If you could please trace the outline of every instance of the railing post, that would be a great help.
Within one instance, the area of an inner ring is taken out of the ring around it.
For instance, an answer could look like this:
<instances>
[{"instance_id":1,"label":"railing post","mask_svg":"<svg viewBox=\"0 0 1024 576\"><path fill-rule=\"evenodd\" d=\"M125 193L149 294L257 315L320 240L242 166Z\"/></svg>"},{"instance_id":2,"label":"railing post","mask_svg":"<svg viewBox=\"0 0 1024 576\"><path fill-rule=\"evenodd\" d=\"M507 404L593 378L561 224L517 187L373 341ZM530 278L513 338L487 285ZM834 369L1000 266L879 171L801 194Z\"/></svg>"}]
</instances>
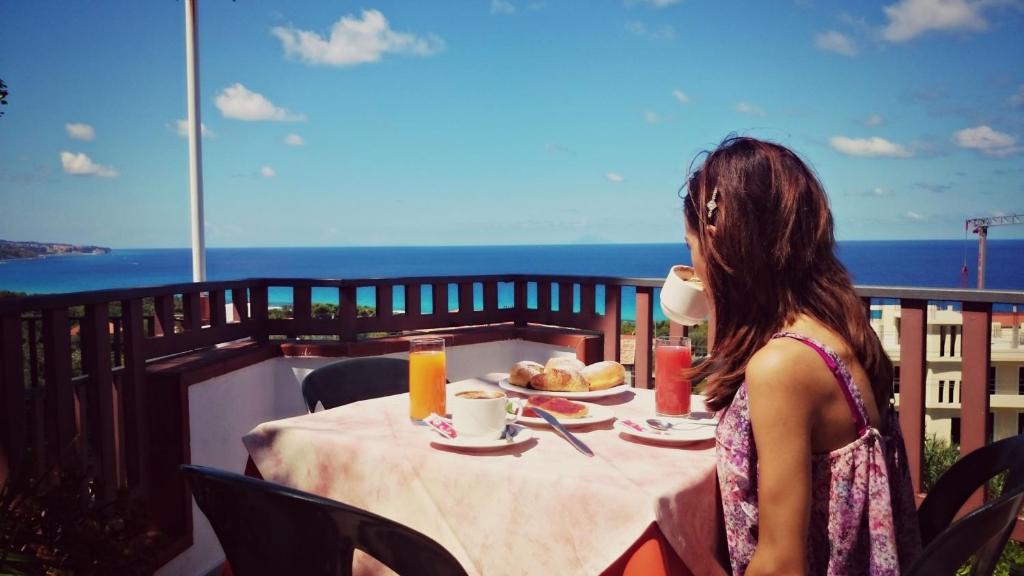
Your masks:
<instances>
[{"instance_id":1,"label":"railing post","mask_svg":"<svg viewBox=\"0 0 1024 576\"><path fill-rule=\"evenodd\" d=\"M448 283L432 283L432 299L433 307L432 314L433 318L439 320L447 317L449 312L448 301Z\"/></svg>"},{"instance_id":2,"label":"railing post","mask_svg":"<svg viewBox=\"0 0 1024 576\"><path fill-rule=\"evenodd\" d=\"M580 283L580 314L585 320L589 320L595 317L596 313L596 284L588 283Z\"/></svg>"},{"instance_id":3,"label":"railing post","mask_svg":"<svg viewBox=\"0 0 1024 576\"><path fill-rule=\"evenodd\" d=\"M305 323L312 318L312 291L310 286L293 286L293 318L300 324Z\"/></svg>"},{"instance_id":4,"label":"railing post","mask_svg":"<svg viewBox=\"0 0 1024 576\"><path fill-rule=\"evenodd\" d=\"M987 427L989 408L988 377L991 349L991 303L965 302L963 306L962 360L961 425L961 442L960 451L961 457L988 444L990 432ZM984 493L980 489L965 503L965 509L971 509L984 503Z\"/></svg>"},{"instance_id":5,"label":"railing post","mask_svg":"<svg viewBox=\"0 0 1024 576\"><path fill-rule=\"evenodd\" d=\"M232 291L232 299L233 319L235 322L244 323L249 322L250 318L249 312L247 288L239 289L235 287Z\"/></svg>"},{"instance_id":6,"label":"railing post","mask_svg":"<svg viewBox=\"0 0 1024 576\"><path fill-rule=\"evenodd\" d=\"M527 297L527 282L525 278L517 278L514 283L514 299L515 319L514 324L517 326L527 326L526 318L528 314Z\"/></svg>"},{"instance_id":7,"label":"railing post","mask_svg":"<svg viewBox=\"0 0 1024 576\"><path fill-rule=\"evenodd\" d=\"M465 319L470 318L473 313L474 289L473 282L459 282L457 286L458 294L458 298L459 316Z\"/></svg>"},{"instance_id":8,"label":"railing post","mask_svg":"<svg viewBox=\"0 0 1024 576\"><path fill-rule=\"evenodd\" d=\"M23 374L22 327L19 313L0 316L0 414L3 418L0 422L0 479L6 479L11 471L22 463L25 447L27 427L24 377Z\"/></svg>"},{"instance_id":9,"label":"railing post","mask_svg":"<svg viewBox=\"0 0 1024 576\"><path fill-rule=\"evenodd\" d=\"M250 318L252 322L250 336L257 342L266 342L268 339L267 320L268 316L268 287L264 284L249 287L251 300L250 307Z\"/></svg>"},{"instance_id":10,"label":"railing post","mask_svg":"<svg viewBox=\"0 0 1024 576\"><path fill-rule=\"evenodd\" d=\"M636 319L635 349L634 358L634 387L643 388L653 388L652 362L653 342L653 328L652 324L653 310L652 287L636 287L636 303L635 307Z\"/></svg>"},{"instance_id":11,"label":"railing post","mask_svg":"<svg viewBox=\"0 0 1024 576\"><path fill-rule=\"evenodd\" d=\"M605 284L605 313L601 321L601 328L604 340L604 349L603 356L605 360L619 361L620 357L621 323L621 308L620 304L621 292L621 286Z\"/></svg>"},{"instance_id":12,"label":"railing post","mask_svg":"<svg viewBox=\"0 0 1024 576\"><path fill-rule=\"evenodd\" d=\"M43 310L43 325L44 373L47 420L47 435L51 462L61 462L63 456L69 453L77 433L75 420L74 393L71 377L71 352L70 327L67 307Z\"/></svg>"},{"instance_id":13,"label":"railing post","mask_svg":"<svg viewBox=\"0 0 1024 576\"><path fill-rule=\"evenodd\" d=\"M108 325L108 304L104 303L85 305L85 315L81 325L82 347L82 360L84 372L88 374L87 425L98 462L98 466L101 488L105 497L113 496L117 488L117 456L115 434L113 386L111 368L111 350Z\"/></svg>"},{"instance_id":14,"label":"railing post","mask_svg":"<svg viewBox=\"0 0 1024 576\"><path fill-rule=\"evenodd\" d=\"M422 316L422 301L421 285L417 283L405 284L405 311L406 317L410 319Z\"/></svg>"},{"instance_id":15,"label":"railing post","mask_svg":"<svg viewBox=\"0 0 1024 576\"><path fill-rule=\"evenodd\" d=\"M552 316L551 304L552 282L545 280L540 280L536 282L537 290L537 303L538 315L541 323L548 324Z\"/></svg>"},{"instance_id":16,"label":"railing post","mask_svg":"<svg viewBox=\"0 0 1024 576\"><path fill-rule=\"evenodd\" d=\"M200 330L202 327L202 306L203 306L201 294L197 292L187 292L182 294L183 314L183 328L187 331Z\"/></svg>"},{"instance_id":17,"label":"railing post","mask_svg":"<svg viewBox=\"0 0 1024 576\"><path fill-rule=\"evenodd\" d=\"M926 357L926 314L927 302L923 300L906 299L901 301L900 342L900 387L899 420L906 448L913 489L916 494L922 492L921 478L924 454L925 397Z\"/></svg>"},{"instance_id":18,"label":"railing post","mask_svg":"<svg viewBox=\"0 0 1024 576\"><path fill-rule=\"evenodd\" d=\"M210 320L211 326L216 327L224 326L226 323L226 303L225 290L221 289L217 289L209 292Z\"/></svg>"},{"instance_id":19,"label":"railing post","mask_svg":"<svg viewBox=\"0 0 1024 576\"><path fill-rule=\"evenodd\" d=\"M498 313L498 285L496 281L490 280L483 283L483 308L487 324L493 322Z\"/></svg>"},{"instance_id":20,"label":"railing post","mask_svg":"<svg viewBox=\"0 0 1024 576\"><path fill-rule=\"evenodd\" d=\"M394 302L393 304L394 291L393 284L386 282L375 286L376 316L377 316L379 329L386 332L391 332L394 328Z\"/></svg>"},{"instance_id":21,"label":"railing post","mask_svg":"<svg viewBox=\"0 0 1024 576\"><path fill-rule=\"evenodd\" d=\"M354 342L357 338L357 326L356 322L357 318L357 286L344 286L339 289L339 337L342 342Z\"/></svg>"},{"instance_id":22,"label":"railing post","mask_svg":"<svg viewBox=\"0 0 1024 576\"><path fill-rule=\"evenodd\" d=\"M141 487L143 494L148 496L150 488L149 459L150 447L149 436L150 432L149 419L145 417L148 411L144 343L145 339L142 302L139 298L122 301L124 325L124 366L121 385L125 419L125 453L126 475L129 485ZM222 304L220 310L225 310Z\"/></svg>"}]
</instances>

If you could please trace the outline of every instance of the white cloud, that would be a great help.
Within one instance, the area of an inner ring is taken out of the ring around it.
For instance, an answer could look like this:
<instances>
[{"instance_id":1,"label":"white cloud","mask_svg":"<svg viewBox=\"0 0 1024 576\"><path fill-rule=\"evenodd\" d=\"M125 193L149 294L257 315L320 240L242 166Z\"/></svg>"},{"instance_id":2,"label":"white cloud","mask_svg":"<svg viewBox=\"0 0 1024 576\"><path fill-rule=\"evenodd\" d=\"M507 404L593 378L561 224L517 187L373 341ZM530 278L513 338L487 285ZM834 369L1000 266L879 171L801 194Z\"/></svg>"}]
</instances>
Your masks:
<instances>
[{"instance_id":1,"label":"white cloud","mask_svg":"<svg viewBox=\"0 0 1024 576\"><path fill-rule=\"evenodd\" d=\"M980 31L986 29L988 24L981 14L983 9L994 4L990 1L946 0L901 0L897 3L882 8L889 22L883 30L883 37L890 42L900 42L907 41L929 31Z\"/></svg>"},{"instance_id":2,"label":"white cloud","mask_svg":"<svg viewBox=\"0 0 1024 576\"><path fill-rule=\"evenodd\" d=\"M979 126L960 130L954 133L953 138L957 145L963 148L977 150L987 155L997 157L1005 157L1023 151L1022 147L1016 146L1016 140L1011 135L996 131L986 125Z\"/></svg>"},{"instance_id":3,"label":"white cloud","mask_svg":"<svg viewBox=\"0 0 1024 576\"><path fill-rule=\"evenodd\" d=\"M266 178L271 178L275 177L276 173L274 169L270 166L265 165L260 168L260 175Z\"/></svg>"},{"instance_id":4,"label":"white cloud","mask_svg":"<svg viewBox=\"0 0 1024 576\"><path fill-rule=\"evenodd\" d=\"M80 140L91 141L95 139L95 133L94 129L91 125L82 123L67 123L65 127L69 137Z\"/></svg>"},{"instance_id":5,"label":"white cloud","mask_svg":"<svg viewBox=\"0 0 1024 576\"><path fill-rule=\"evenodd\" d=\"M351 66L379 61L385 53L427 56L443 51L445 45L444 40L433 34L423 37L391 30L388 21L379 10L362 10L361 18L351 14L342 17L332 25L328 39L315 32L288 27L273 27L270 32L281 41L286 56L299 58L310 65Z\"/></svg>"},{"instance_id":6,"label":"white cloud","mask_svg":"<svg viewBox=\"0 0 1024 576\"><path fill-rule=\"evenodd\" d=\"M871 114L862 121L862 125L869 127L875 127L880 126L884 123L884 119L881 115L877 114Z\"/></svg>"},{"instance_id":7,"label":"white cloud","mask_svg":"<svg viewBox=\"0 0 1024 576\"><path fill-rule=\"evenodd\" d=\"M613 183L621 183L626 179L622 175L612 172L608 172L605 176L607 180Z\"/></svg>"},{"instance_id":8,"label":"white cloud","mask_svg":"<svg viewBox=\"0 0 1024 576\"><path fill-rule=\"evenodd\" d=\"M82 176L93 176L109 178L118 176L118 172L112 167L96 164L84 153L75 153L67 151L61 151L60 157L64 172L68 174Z\"/></svg>"},{"instance_id":9,"label":"white cloud","mask_svg":"<svg viewBox=\"0 0 1024 576\"><path fill-rule=\"evenodd\" d=\"M815 39L816 47L820 50L828 51L847 56L855 56L858 51L856 46L850 38L834 29L826 32L816 34Z\"/></svg>"},{"instance_id":10,"label":"white cloud","mask_svg":"<svg viewBox=\"0 0 1024 576\"><path fill-rule=\"evenodd\" d=\"M663 120L656 112L652 111L644 111L644 119L646 123L651 125L655 125L659 123Z\"/></svg>"},{"instance_id":11,"label":"white cloud","mask_svg":"<svg viewBox=\"0 0 1024 576\"><path fill-rule=\"evenodd\" d=\"M225 118L231 118L246 121L280 121L284 122L305 121L307 117L303 114L295 114L284 108L278 107L261 94L251 91L239 82L223 90L215 99L215 104Z\"/></svg>"},{"instance_id":12,"label":"white cloud","mask_svg":"<svg viewBox=\"0 0 1024 576\"><path fill-rule=\"evenodd\" d=\"M626 23L625 27L627 31L639 36L642 36L657 40L670 40L676 37L675 29L669 25L662 25L654 29L650 29L641 22L631 21Z\"/></svg>"},{"instance_id":13,"label":"white cloud","mask_svg":"<svg viewBox=\"0 0 1024 576\"><path fill-rule=\"evenodd\" d=\"M185 119L180 119L175 121L174 126L168 125L168 127L180 136L187 137L188 135L189 122ZM201 136L205 138L212 138L217 135L212 130L208 129L205 123L201 123Z\"/></svg>"},{"instance_id":14,"label":"white cloud","mask_svg":"<svg viewBox=\"0 0 1024 576\"><path fill-rule=\"evenodd\" d=\"M284 143L289 146L303 146L305 143L303 138L300 135L292 133L294 134L288 134L283 140Z\"/></svg>"},{"instance_id":15,"label":"white cloud","mask_svg":"<svg viewBox=\"0 0 1024 576\"><path fill-rule=\"evenodd\" d=\"M765 115L764 111L759 107L754 105L747 102L740 102L735 105L735 110L740 113L761 116Z\"/></svg>"},{"instance_id":16,"label":"white cloud","mask_svg":"<svg viewBox=\"0 0 1024 576\"><path fill-rule=\"evenodd\" d=\"M1024 85L1020 85L1016 93L1010 96L1009 101L1012 107L1020 107L1024 106Z\"/></svg>"},{"instance_id":17,"label":"white cloud","mask_svg":"<svg viewBox=\"0 0 1024 576\"><path fill-rule=\"evenodd\" d=\"M831 147L841 153L852 156L883 157L892 157L905 158L913 155L908 149L903 146L879 137L861 138L851 138L843 136L833 136L828 140Z\"/></svg>"},{"instance_id":18,"label":"white cloud","mask_svg":"<svg viewBox=\"0 0 1024 576\"><path fill-rule=\"evenodd\" d=\"M690 98L686 93L678 89L672 90L672 95L680 104L685 104L690 102Z\"/></svg>"},{"instance_id":19,"label":"white cloud","mask_svg":"<svg viewBox=\"0 0 1024 576\"><path fill-rule=\"evenodd\" d=\"M923 221L927 219L925 215L912 211L907 211L904 215L905 219L913 221Z\"/></svg>"},{"instance_id":20,"label":"white cloud","mask_svg":"<svg viewBox=\"0 0 1024 576\"><path fill-rule=\"evenodd\" d=\"M490 14L513 14L516 10L516 6L506 0L491 0L490 9Z\"/></svg>"},{"instance_id":21,"label":"white cloud","mask_svg":"<svg viewBox=\"0 0 1024 576\"><path fill-rule=\"evenodd\" d=\"M682 0L625 0L625 4L629 6L637 4L647 4L656 8L662 8L676 4Z\"/></svg>"}]
</instances>

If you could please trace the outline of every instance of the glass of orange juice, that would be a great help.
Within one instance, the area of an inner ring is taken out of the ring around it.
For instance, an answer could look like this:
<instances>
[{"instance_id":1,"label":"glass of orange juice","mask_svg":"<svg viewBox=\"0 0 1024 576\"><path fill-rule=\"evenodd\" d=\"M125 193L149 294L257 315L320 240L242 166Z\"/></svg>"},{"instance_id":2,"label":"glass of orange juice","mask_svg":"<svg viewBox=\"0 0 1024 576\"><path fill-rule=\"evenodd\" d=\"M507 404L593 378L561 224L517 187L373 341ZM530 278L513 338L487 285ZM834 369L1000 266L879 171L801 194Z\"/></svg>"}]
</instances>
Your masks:
<instances>
[{"instance_id":1,"label":"glass of orange juice","mask_svg":"<svg viewBox=\"0 0 1024 576\"><path fill-rule=\"evenodd\" d=\"M419 423L433 412L443 416L446 412L446 361L444 339L437 337L411 338L410 345L409 368L410 404L410 419Z\"/></svg>"}]
</instances>

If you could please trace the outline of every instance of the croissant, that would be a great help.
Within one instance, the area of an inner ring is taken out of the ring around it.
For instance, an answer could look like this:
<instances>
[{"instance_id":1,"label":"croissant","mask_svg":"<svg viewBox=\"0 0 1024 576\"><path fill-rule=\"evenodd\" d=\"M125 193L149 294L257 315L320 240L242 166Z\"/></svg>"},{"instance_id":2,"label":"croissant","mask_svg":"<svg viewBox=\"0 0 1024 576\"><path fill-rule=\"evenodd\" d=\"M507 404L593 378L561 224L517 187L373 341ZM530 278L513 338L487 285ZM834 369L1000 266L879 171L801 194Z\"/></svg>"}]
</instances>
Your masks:
<instances>
[{"instance_id":1,"label":"croissant","mask_svg":"<svg viewBox=\"0 0 1024 576\"><path fill-rule=\"evenodd\" d=\"M512 368L509 375L508 382L513 385L525 387L529 385L532 378L543 371L544 367L540 363L529 361L522 361L516 363Z\"/></svg>"},{"instance_id":2,"label":"croissant","mask_svg":"<svg viewBox=\"0 0 1024 576\"><path fill-rule=\"evenodd\" d=\"M567 392L577 392L588 391L589 387L586 381L581 376L579 371L556 368L552 368L533 376L530 381L530 386L535 389L548 391Z\"/></svg>"}]
</instances>

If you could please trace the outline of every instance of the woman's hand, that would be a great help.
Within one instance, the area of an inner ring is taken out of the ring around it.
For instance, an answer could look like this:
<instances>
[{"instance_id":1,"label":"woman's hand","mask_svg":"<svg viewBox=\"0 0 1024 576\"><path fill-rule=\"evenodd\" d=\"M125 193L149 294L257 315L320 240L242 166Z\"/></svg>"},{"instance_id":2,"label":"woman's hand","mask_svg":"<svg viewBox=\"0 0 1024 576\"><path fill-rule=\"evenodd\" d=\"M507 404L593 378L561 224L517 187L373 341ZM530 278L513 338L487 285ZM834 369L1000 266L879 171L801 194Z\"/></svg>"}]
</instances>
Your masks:
<instances>
[{"instance_id":1,"label":"woman's hand","mask_svg":"<svg viewBox=\"0 0 1024 576\"><path fill-rule=\"evenodd\" d=\"M814 363L818 358L806 356L798 344L775 339L751 358L746 370L750 415L757 453L758 467L757 473L759 516L758 544L746 573L750 576L765 574L806 574L809 517L811 500L811 438L816 410L820 373Z\"/></svg>"}]
</instances>

